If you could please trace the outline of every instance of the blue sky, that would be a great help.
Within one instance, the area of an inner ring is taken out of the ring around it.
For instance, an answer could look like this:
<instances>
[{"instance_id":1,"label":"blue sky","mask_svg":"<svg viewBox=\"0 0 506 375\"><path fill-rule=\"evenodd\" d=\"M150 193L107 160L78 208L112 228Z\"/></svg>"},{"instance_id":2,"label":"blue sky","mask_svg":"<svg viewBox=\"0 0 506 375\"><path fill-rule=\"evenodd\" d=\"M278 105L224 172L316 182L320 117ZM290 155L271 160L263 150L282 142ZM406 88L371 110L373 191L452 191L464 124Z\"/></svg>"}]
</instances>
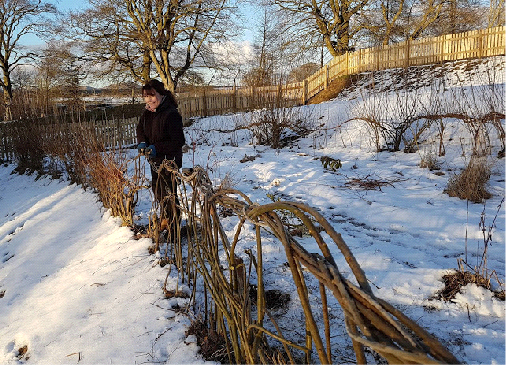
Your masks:
<instances>
[{"instance_id":1,"label":"blue sky","mask_svg":"<svg viewBox=\"0 0 506 375\"><path fill-rule=\"evenodd\" d=\"M83 0L48 0L48 2L53 3L60 11L77 10L87 7L89 1ZM27 35L22 38L22 43L29 46L32 45L42 45L44 42L34 35ZM255 12L252 6L248 5L244 5L240 8L246 16L246 20L250 21L255 19ZM244 40L252 41L254 37L254 31L251 29L245 29L244 34ZM243 25L243 27L248 27L246 26L254 27L254 22L248 22L247 25Z\"/></svg>"}]
</instances>

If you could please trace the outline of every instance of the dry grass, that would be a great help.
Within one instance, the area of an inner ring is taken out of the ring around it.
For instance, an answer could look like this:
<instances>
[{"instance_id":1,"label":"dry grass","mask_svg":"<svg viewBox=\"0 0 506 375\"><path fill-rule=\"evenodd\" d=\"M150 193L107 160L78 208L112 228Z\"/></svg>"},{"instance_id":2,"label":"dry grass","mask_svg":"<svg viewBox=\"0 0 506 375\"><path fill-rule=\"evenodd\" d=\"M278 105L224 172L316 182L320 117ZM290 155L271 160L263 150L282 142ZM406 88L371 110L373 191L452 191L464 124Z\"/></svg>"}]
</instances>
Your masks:
<instances>
[{"instance_id":1,"label":"dry grass","mask_svg":"<svg viewBox=\"0 0 506 375\"><path fill-rule=\"evenodd\" d=\"M492 242L492 231L496 226L495 222L504 202L504 197L501 202L497 207L497 212L490 225L486 225L485 206L482 212L479 225L480 230L483 234L483 253L477 259L476 265L472 266L467 263L467 246L465 259L457 259L458 268L455 272L443 276L445 287L435 295L432 299L436 299L448 301L452 301L461 290L465 286L471 283L489 290L494 294L495 298L504 301L505 299L504 281L500 280L495 270L491 271L487 268L488 252L488 248ZM491 281L494 276L499 286L494 290Z\"/></svg>"},{"instance_id":2,"label":"dry grass","mask_svg":"<svg viewBox=\"0 0 506 375\"><path fill-rule=\"evenodd\" d=\"M355 83L357 79L355 76L346 75L346 76L339 77L335 79L328 85L327 89L320 92L310 99L309 98L308 104L317 104L334 99L344 90L351 87Z\"/></svg>"},{"instance_id":3,"label":"dry grass","mask_svg":"<svg viewBox=\"0 0 506 375\"><path fill-rule=\"evenodd\" d=\"M438 293L438 297L443 300L447 301L451 301L457 294L461 292L461 288L465 286L470 283L487 288L488 287L488 283L484 278L480 276L467 271L463 272L457 270L455 273L442 276L445 284L445 288Z\"/></svg>"},{"instance_id":4,"label":"dry grass","mask_svg":"<svg viewBox=\"0 0 506 375\"><path fill-rule=\"evenodd\" d=\"M430 170L431 171L438 170L442 169L436 155L433 153L426 153L426 154L422 156L420 163L420 168L426 168Z\"/></svg>"},{"instance_id":5,"label":"dry grass","mask_svg":"<svg viewBox=\"0 0 506 375\"><path fill-rule=\"evenodd\" d=\"M482 158L472 157L468 165L461 173L450 178L447 187L444 191L446 193L451 197L456 197L476 203L480 203L492 196L486 189L486 185L491 175L491 170L486 158Z\"/></svg>"},{"instance_id":6,"label":"dry grass","mask_svg":"<svg viewBox=\"0 0 506 375\"><path fill-rule=\"evenodd\" d=\"M477 273L468 271L458 270L453 273L442 276L445 284L445 287L435 295L433 299L437 299L447 301L452 301L458 293L460 293L463 287L471 283L492 291L496 298L503 301L505 300L505 291L503 290L495 291L491 289L490 280Z\"/></svg>"},{"instance_id":7,"label":"dry grass","mask_svg":"<svg viewBox=\"0 0 506 375\"><path fill-rule=\"evenodd\" d=\"M349 188L357 188L365 190L380 190L384 186L389 186L394 187L394 183L400 182L405 180L397 178L388 180L373 178L369 175L364 177L350 178L344 185Z\"/></svg>"}]
</instances>

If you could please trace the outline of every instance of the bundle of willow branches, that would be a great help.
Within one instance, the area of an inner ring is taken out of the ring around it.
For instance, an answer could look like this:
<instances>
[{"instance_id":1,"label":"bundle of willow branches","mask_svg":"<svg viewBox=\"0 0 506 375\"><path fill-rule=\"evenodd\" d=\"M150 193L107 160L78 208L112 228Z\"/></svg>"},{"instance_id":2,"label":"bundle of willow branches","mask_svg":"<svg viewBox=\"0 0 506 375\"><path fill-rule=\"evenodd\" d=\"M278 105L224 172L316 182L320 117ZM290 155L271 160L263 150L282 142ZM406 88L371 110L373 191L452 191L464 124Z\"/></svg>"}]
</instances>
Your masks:
<instances>
[{"instance_id":1,"label":"bundle of willow branches","mask_svg":"<svg viewBox=\"0 0 506 375\"><path fill-rule=\"evenodd\" d=\"M387 302L375 297L364 273L351 251L342 238L320 213L304 204L282 201L261 205L256 204L240 191L213 187L205 170L199 166L181 173L170 162L162 165L180 182L178 195L181 211L186 218L187 247L182 245L180 229L176 228L171 244L174 249L172 257L180 273L193 285L203 284L205 300L205 324L224 339L229 363L244 364L318 363L332 364L331 329L330 319L336 314L329 314L329 297L334 296L343 311L344 329L350 338L357 364L367 364L366 351L375 352L390 364L457 364L457 360L437 339ZM262 236L265 231L276 237L283 247L304 316L305 326L290 328L305 333L303 341L288 339L286 334L266 307L266 301ZM299 219L316 242L322 254L310 253L292 237L280 217L279 212L288 212ZM252 225L255 229L257 249L244 252L249 258L249 263L237 255L236 250L244 225ZM356 282L350 281L341 274L327 243L323 240L322 231L338 247L352 272ZM220 221L219 210L233 213L237 218L233 236L228 237ZM321 311L313 311L308 283L310 277L319 284ZM257 284L253 294L250 285L254 279ZM316 352L318 361L310 356Z\"/></svg>"}]
</instances>

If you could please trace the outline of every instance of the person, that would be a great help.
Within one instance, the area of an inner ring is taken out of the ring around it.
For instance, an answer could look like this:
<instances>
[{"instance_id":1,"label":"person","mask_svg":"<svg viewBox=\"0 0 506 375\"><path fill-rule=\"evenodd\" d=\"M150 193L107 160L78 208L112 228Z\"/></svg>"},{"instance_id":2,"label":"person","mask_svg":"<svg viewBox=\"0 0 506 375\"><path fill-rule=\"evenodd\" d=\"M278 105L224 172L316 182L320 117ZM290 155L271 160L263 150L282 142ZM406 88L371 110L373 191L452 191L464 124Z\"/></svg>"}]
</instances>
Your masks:
<instances>
[{"instance_id":1,"label":"person","mask_svg":"<svg viewBox=\"0 0 506 375\"><path fill-rule=\"evenodd\" d=\"M168 229L170 223L174 220L180 220L175 179L168 170L164 168L158 173L159 167L165 159L174 161L179 170L182 166L182 148L185 143L182 118L177 108L178 104L172 92L166 89L160 81L152 79L142 87L142 95L146 104L136 129L137 133L138 147L139 152L145 154L150 160L152 180L151 185L155 198L160 203L160 230ZM173 207L169 197L173 193L175 197L176 209L173 213Z\"/></svg>"}]
</instances>

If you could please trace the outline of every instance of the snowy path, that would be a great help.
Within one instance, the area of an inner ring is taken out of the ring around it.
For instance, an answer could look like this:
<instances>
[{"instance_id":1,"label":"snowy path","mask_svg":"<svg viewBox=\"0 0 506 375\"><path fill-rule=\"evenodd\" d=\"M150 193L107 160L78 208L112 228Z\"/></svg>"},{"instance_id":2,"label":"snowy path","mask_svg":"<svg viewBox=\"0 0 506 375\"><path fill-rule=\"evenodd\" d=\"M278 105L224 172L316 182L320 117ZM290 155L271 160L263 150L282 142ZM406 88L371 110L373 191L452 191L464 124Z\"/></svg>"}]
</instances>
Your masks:
<instances>
[{"instance_id":1,"label":"snowy path","mask_svg":"<svg viewBox=\"0 0 506 375\"><path fill-rule=\"evenodd\" d=\"M0 364L28 363L33 364L125 364L160 363L204 363L196 356L197 344L185 341L185 333L190 323L188 319L170 308L185 304L186 300L165 300L162 290L167 271L159 267L154 256L148 254L147 249L150 244L148 239L134 240L129 229L120 226L119 221L102 210L95 196L77 187L44 178L34 182L34 177L9 174L11 168L0 167L0 291L3 296L0 300ZM26 346L27 352L20 356L19 350ZM169 285L176 281L169 278Z\"/></svg>"}]
</instances>

